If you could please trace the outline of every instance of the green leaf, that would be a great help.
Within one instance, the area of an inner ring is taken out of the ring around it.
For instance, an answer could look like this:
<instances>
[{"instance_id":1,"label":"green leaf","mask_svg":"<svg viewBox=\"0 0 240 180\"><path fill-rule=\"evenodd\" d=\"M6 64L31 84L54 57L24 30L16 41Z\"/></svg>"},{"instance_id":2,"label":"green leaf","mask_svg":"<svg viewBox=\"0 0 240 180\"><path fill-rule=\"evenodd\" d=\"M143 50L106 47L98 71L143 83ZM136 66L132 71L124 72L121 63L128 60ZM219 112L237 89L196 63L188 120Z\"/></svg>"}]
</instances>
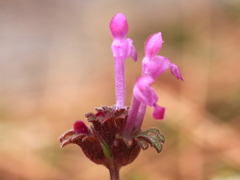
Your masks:
<instances>
[{"instance_id":1,"label":"green leaf","mask_svg":"<svg viewBox=\"0 0 240 180\"><path fill-rule=\"evenodd\" d=\"M149 147L148 142L146 142L143 138L139 137L138 138L137 140L142 149L145 150Z\"/></svg>"},{"instance_id":2,"label":"green leaf","mask_svg":"<svg viewBox=\"0 0 240 180\"><path fill-rule=\"evenodd\" d=\"M158 153L160 153L162 149L162 145L165 141L165 140L164 136L160 133L159 129L155 128L150 128L145 131L141 132L136 138L139 144L143 150L144 150L148 148L148 144L149 144L156 149Z\"/></svg>"}]
</instances>

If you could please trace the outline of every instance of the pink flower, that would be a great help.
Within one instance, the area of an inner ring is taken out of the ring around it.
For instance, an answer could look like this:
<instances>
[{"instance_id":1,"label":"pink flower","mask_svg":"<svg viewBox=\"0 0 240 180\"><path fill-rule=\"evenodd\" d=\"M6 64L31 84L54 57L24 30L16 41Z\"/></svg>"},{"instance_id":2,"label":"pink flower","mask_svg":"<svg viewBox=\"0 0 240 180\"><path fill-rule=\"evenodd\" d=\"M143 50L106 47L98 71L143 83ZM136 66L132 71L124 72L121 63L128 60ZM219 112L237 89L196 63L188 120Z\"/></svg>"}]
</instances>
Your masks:
<instances>
[{"instance_id":1,"label":"pink flower","mask_svg":"<svg viewBox=\"0 0 240 180\"><path fill-rule=\"evenodd\" d=\"M178 79L183 80L182 76L181 76L179 68L174 64L169 61L166 57L156 55L159 53L159 52L162 46L162 36L160 32L153 35L146 41L145 50L145 56L142 63L143 69L143 74L147 74L151 76L155 79L168 69L170 68L173 75Z\"/></svg>"},{"instance_id":2,"label":"pink flower","mask_svg":"<svg viewBox=\"0 0 240 180\"><path fill-rule=\"evenodd\" d=\"M158 98L155 92L150 86L150 85L154 83L154 79L150 76L141 76L137 81L133 89L133 93L136 98L141 102L147 105L152 106L158 101Z\"/></svg>"},{"instance_id":3,"label":"pink flower","mask_svg":"<svg viewBox=\"0 0 240 180\"><path fill-rule=\"evenodd\" d=\"M115 68L116 92L116 106L117 108L121 108L125 106L125 82L124 69L124 65L125 59L126 59L131 56L135 62L137 59L137 54L136 49L133 45L133 40L126 38L128 31L128 25L126 17L121 13L119 13L114 16L112 20L111 19L110 28L111 32L114 39L111 48L113 53L114 59Z\"/></svg>"},{"instance_id":4,"label":"pink flower","mask_svg":"<svg viewBox=\"0 0 240 180\"><path fill-rule=\"evenodd\" d=\"M154 83L154 79L150 76L141 76L137 81L134 87L133 92L135 97L142 103L149 106L154 107L153 117L156 119L163 119L165 110L166 109L157 105L158 97L153 88L150 87L150 85Z\"/></svg>"},{"instance_id":5,"label":"pink flower","mask_svg":"<svg viewBox=\"0 0 240 180\"><path fill-rule=\"evenodd\" d=\"M145 55L142 62L142 72L134 86L132 102L130 108L125 107L125 88L124 65L126 59L130 57L135 61L137 60L137 54L136 49L133 45L133 39L126 38L128 33L128 23L125 15L118 13L112 18L110 25L110 30L113 37L113 42L111 48L113 53L115 69L116 93L116 106L103 106L99 108L95 108L96 112L94 113L87 113L85 116L87 120L92 125L88 126L82 121L76 121L73 126L73 128L65 133L60 137L61 147L63 147L69 144L76 144L80 146L87 158L96 163L103 165L109 169L110 173L110 179L119 179L119 171L122 166L125 166L133 162L137 157L141 149L145 150L150 146L154 147L158 153L162 151L162 145L165 141L164 137L157 128L151 128L144 131L141 130L142 123L144 118L147 105L154 108L152 115L155 119L164 119L165 108L158 105L158 96L155 91L151 86L157 77L170 68L172 74L179 79L183 80L178 67L170 62L167 58L158 55L163 43L161 32L152 35L147 40L145 44Z\"/></svg>"},{"instance_id":6,"label":"pink flower","mask_svg":"<svg viewBox=\"0 0 240 180\"><path fill-rule=\"evenodd\" d=\"M159 31L159 33L154 34L147 39L145 45L145 56L142 62L142 75L137 81L135 85L133 90L134 96L130 107L129 114L125 128L125 136L127 137L141 129L142 124L145 114L147 105L154 108L153 114L152 114L155 119L164 119L165 108L157 105L158 97L155 92L150 86L154 81L158 77L168 69L170 68L172 74L178 79L183 80L179 69L176 65L172 63L165 57L157 55L161 49L163 41L162 39L162 35Z\"/></svg>"}]
</instances>

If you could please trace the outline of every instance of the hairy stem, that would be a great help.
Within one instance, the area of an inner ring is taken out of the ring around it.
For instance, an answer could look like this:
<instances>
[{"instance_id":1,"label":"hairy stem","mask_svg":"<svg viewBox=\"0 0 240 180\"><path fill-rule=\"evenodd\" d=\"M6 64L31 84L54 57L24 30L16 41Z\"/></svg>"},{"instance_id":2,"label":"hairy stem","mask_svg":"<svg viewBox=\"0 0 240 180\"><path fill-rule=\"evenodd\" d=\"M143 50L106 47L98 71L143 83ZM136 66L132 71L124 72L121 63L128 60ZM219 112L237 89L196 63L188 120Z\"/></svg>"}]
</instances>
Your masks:
<instances>
[{"instance_id":1,"label":"hairy stem","mask_svg":"<svg viewBox=\"0 0 240 180\"><path fill-rule=\"evenodd\" d=\"M145 114L146 110L146 105L142 103L141 102L139 109L136 120L135 125L136 129L141 129L141 128Z\"/></svg>"},{"instance_id":2,"label":"hairy stem","mask_svg":"<svg viewBox=\"0 0 240 180\"><path fill-rule=\"evenodd\" d=\"M116 89L115 87L116 93L116 106L119 108L123 108L125 104L125 85L124 68L124 59L120 57L116 58L115 59L115 83Z\"/></svg>"},{"instance_id":3,"label":"hairy stem","mask_svg":"<svg viewBox=\"0 0 240 180\"><path fill-rule=\"evenodd\" d=\"M133 97L130 108L127 120L123 134L123 136L127 138L128 137L130 136L135 128L135 125L138 114L140 104L140 100L139 102L135 97Z\"/></svg>"}]
</instances>

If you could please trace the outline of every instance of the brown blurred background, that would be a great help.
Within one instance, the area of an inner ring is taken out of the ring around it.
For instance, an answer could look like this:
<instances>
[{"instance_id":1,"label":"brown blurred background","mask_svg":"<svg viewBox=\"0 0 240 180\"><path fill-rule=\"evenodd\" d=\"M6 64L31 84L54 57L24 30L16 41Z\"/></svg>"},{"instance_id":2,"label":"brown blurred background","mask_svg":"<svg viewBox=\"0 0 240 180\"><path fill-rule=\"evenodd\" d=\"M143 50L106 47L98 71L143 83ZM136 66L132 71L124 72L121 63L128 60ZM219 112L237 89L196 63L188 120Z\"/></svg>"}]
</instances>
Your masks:
<instances>
[{"instance_id":1,"label":"brown blurred background","mask_svg":"<svg viewBox=\"0 0 240 180\"><path fill-rule=\"evenodd\" d=\"M58 139L60 135L72 127L73 122L80 119L85 121L85 113L94 112L94 108L103 105L113 105L115 100L114 93L114 80L113 59L110 48L112 40L109 30L109 23L112 17L118 12L122 12L127 16L130 28L128 37L133 39L139 55L139 60L136 64L130 59L126 61L127 95L127 105L130 105L133 85L141 70L141 60L144 56L143 47L145 39L152 34L161 31L165 42L160 54L168 58L180 67L184 79L183 83L179 81L168 71L161 76L154 85L160 99L158 104L167 107L164 121L155 121L151 116L152 108L148 109L143 129L153 126L159 127L167 139L162 153L158 154L153 148L142 152L136 161L121 170L121 180L240 180L240 113L239 109L240 103L240 0L134 0L130 1L84 0L0 0L0 155L0 180L84 180L109 179L108 171L102 166L97 166L86 158L79 147L75 145L70 145L62 149Z\"/></svg>"}]
</instances>

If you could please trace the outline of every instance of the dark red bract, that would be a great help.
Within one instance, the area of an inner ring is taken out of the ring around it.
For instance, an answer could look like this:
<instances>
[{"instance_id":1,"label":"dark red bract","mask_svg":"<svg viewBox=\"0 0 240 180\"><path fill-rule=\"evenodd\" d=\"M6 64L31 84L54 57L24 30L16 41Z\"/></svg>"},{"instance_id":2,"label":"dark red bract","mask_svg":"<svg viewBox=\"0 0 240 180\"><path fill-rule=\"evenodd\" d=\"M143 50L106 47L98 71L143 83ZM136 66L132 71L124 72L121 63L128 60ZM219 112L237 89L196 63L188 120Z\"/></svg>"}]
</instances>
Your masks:
<instances>
[{"instance_id":1,"label":"dark red bract","mask_svg":"<svg viewBox=\"0 0 240 180\"><path fill-rule=\"evenodd\" d=\"M128 112L127 108L116 110L115 107L108 107L104 106L101 108L96 108L97 114L91 113L86 114L87 121L92 123L91 127L87 127L84 122L80 121L76 121L74 125L74 130L71 130L63 134L60 138L61 146L63 147L68 144L72 143L80 146L87 157L95 163L104 165L108 168L113 166L120 169L120 167L124 166L134 161L134 160L138 155L140 151L141 147L139 146L137 141L134 137L130 140L126 140L121 137L126 121Z\"/></svg>"}]
</instances>

